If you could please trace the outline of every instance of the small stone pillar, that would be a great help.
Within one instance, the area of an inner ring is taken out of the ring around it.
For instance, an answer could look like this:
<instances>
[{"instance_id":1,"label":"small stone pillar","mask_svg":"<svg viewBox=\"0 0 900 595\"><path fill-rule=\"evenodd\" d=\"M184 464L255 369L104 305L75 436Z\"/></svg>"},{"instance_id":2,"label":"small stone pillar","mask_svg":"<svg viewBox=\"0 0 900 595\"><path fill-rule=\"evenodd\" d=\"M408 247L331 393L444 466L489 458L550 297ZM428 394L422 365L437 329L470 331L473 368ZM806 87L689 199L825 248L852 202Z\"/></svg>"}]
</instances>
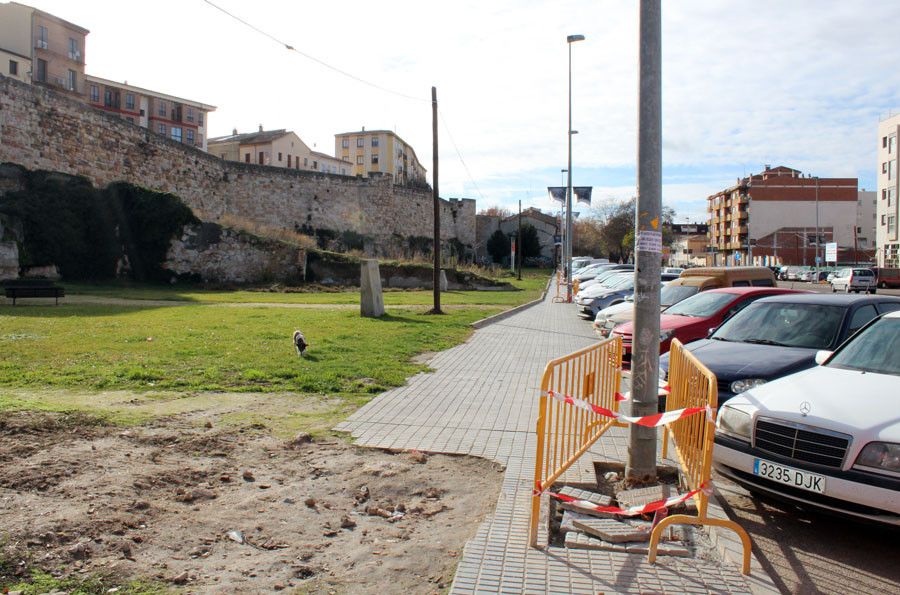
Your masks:
<instances>
[{"instance_id":1,"label":"small stone pillar","mask_svg":"<svg viewBox=\"0 0 900 595\"><path fill-rule=\"evenodd\" d=\"M379 266L377 259L365 259L361 261L361 316L379 318L385 314Z\"/></svg>"},{"instance_id":2,"label":"small stone pillar","mask_svg":"<svg viewBox=\"0 0 900 595\"><path fill-rule=\"evenodd\" d=\"M439 289L442 293L448 291L448 282L445 270L441 268L439 278Z\"/></svg>"}]
</instances>

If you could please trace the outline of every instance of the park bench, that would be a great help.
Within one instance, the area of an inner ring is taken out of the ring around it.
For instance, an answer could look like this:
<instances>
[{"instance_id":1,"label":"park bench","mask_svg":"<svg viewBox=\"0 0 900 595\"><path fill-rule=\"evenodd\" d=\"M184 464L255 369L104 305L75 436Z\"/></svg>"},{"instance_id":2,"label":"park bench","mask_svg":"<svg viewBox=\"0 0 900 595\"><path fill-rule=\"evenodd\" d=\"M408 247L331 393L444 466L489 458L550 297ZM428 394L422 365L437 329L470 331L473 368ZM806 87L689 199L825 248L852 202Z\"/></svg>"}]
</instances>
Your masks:
<instances>
[{"instance_id":1,"label":"park bench","mask_svg":"<svg viewBox=\"0 0 900 595\"><path fill-rule=\"evenodd\" d=\"M20 298L55 298L57 306L60 297L65 297L64 288L53 284L52 281L39 279L22 280L8 281L3 283L3 287L6 297L12 299L14 307L16 304L16 300Z\"/></svg>"}]
</instances>

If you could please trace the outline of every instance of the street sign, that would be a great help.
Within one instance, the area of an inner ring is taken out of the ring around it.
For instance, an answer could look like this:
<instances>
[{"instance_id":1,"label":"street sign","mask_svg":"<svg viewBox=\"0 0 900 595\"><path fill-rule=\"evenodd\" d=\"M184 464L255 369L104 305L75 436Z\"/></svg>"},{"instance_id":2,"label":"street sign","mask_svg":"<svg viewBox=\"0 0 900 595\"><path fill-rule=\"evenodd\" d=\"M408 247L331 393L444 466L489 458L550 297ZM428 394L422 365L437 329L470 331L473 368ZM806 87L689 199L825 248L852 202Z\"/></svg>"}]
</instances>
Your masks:
<instances>
[{"instance_id":1,"label":"street sign","mask_svg":"<svg viewBox=\"0 0 900 595\"><path fill-rule=\"evenodd\" d=\"M825 244L825 261L835 263L837 262L837 243L832 242Z\"/></svg>"}]
</instances>

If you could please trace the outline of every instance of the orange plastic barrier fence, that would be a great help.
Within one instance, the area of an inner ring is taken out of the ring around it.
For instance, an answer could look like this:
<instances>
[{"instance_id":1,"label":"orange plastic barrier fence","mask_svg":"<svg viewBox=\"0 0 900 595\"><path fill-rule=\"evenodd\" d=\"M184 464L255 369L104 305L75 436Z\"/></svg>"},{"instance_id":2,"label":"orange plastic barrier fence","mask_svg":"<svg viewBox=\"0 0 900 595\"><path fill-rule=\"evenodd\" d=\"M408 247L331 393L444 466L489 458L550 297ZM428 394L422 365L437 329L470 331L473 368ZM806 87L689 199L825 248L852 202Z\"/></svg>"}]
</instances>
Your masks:
<instances>
[{"instance_id":1,"label":"orange plastic barrier fence","mask_svg":"<svg viewBox=\"0 0 900 595\"><path fill-rule=\"evenodd\" d=\"M620 423L568 405L548 396L548 391L569 395L617 412L618 404L615 395L619 392L621 371L621 337L615 337L549 362L543 374L537 424L537 443L535 465L535 494L533 495L529 538L531 546L536 547L540 512L541 492L547 489L610 428Z\"/></svg>"},{"instance_id":2,"label":"orange plastic barrier fence","mask_svg":"<svg viewBox=\"0 0 900 595\"><path fill-rule=\"evenodd\" d=\"M696 414L673 422L664 429L662 456L667 457L668 439L671 434L681 469L682 478L689 490L696 490L710 483L715 429L715 414L717 407L717 381L715 375L708 369L675 338L670 349L669 385L670 392L666 400L666 411L692 407L709 407L712 413L711 417ZM682 514L670 516L660 521L652 531L649 550L649 562L655 562L658 544L663 531L672 524L686 524L719 526L731 529L737 533L743 544L742 574L750 574L751 541L745 530L733 521L707 517L708 497L704 491L699 491L694 497L697 508L697 516Z\"/></svg>"}]
</instances>

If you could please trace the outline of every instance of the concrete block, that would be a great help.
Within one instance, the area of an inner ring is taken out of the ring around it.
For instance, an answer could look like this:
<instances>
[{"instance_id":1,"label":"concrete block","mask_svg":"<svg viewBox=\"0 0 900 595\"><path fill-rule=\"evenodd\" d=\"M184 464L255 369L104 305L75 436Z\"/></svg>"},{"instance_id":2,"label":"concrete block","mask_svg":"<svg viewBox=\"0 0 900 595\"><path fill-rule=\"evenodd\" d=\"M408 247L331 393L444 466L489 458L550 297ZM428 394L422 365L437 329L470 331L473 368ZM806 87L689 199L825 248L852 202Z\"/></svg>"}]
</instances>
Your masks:
<instances>
[{"instance_id":1,"label":"concrete block","mask_svg":"<svg viewBox=\"0 0 900 595\"><path fill-rule=\"evenodd\" d=\"M564 547L572 549L578 549L599 550L626 553L628 548L623 544L617 544L611 543L585 535L586 534L575 532L568 532L565 537Z\"/></svg>"},{"instance_id":2,"label":"concrete block","mask_svg":"<svg viewBox=\"0 0 900 595\"><path fill-rule=\"evenodd\" d=\"M383 316L385 312L378 261L374 259L363 259L361 263L361 316L377 318Z\"/></svg>"},{"instance_id":3,"label":"concrete block","mask_svg":"<svg viewBox=\"0 0 900 595\"><path fill-rule=\"evenodd\" d=\"M570 486L566 486L559 490L560 494L581 500L584 500L598 506L612 506L612 499L608 496L591 491L577 488ZM564 510L568 510L597 517L606 518L614 518L613 514L599 512L584 508L579 507L567 502L559 501L558 506Z\"/></svg>"},{"instance_id":4,"label":"concrete block","mask_svg":"<svg viewBox=\"0 0 900 595\"><path fill-rule=\"evenodd\" d=\"M441 269L439 276L439 291L444 292L448 291L448 282L445 270Z\"/></svg>"},{"instance_id":5,"label":"concrete block","mask_svg":"<svg viewBox=\"0 0 900 595\"><path fill-rule=\"evenodd\" d=\"M611 543L638 542L644 542L649 541L650 533L641 529L613 519L597 518L583 519L573 520L573 525L579 530L590 535Z\"/></svg>"},{"instance_id":6,"label":"concrete block","mask_svg":"<svg viewBox=\"0 0 900 595\"><path fill-rule=\"evenodd\" d=\"M672 497L676 492L672 485L666 484L658 485L624 491L617 493L616 498L621 508L629 508L633 506L643 506L647 504Z\"/></svg>"},{"instance_id":7,"label":"concrete block","mask_svg":"<svg viewBox=\"0 0 900 595\"><path fill-rule=\"evenodd\" d=\"M566 533L570 531L578 531L574 523L575 520L583 521L589 519L595 519L595 517L577 512L566 510L563 514L563 518L559 529L561 533Z\"/></svg>"}]
</instances>

